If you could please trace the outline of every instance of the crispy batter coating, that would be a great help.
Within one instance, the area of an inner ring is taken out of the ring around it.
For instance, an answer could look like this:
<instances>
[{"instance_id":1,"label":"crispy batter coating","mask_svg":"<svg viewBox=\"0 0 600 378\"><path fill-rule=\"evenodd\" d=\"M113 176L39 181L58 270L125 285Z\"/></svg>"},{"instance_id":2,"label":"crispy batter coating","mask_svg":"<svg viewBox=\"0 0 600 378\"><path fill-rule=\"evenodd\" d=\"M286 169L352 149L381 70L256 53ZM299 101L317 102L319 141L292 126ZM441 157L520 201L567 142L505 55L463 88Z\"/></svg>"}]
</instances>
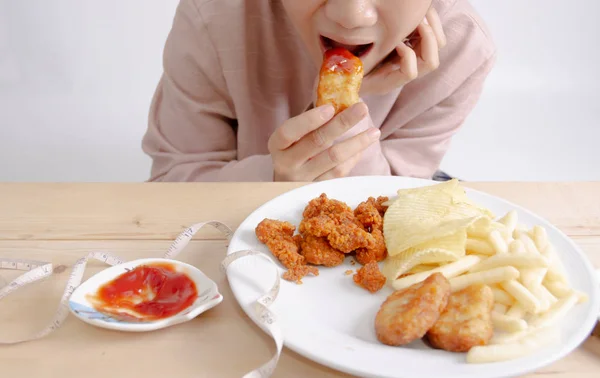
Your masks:
<instances>
[{"instance_id":1,"label":"crispy batter coating","mask_svg":"<svg viewBox=\"0 0 600 378\"><path fill-rule=\"evenodd\" d=\"M378 264L374 261L373 261L360 268L357 272L353 277L354 282L367 290L372 293L379 291L385 284L387 278L380 272Z\"/></svg>"},{"instance_id":2,"label":"crispy batter coating","mask_svg":"<svg viewBox=\"0 0 600 378\"><path fill-rule=\"evenodd\" d=\"M327 237L332 231L335 228L336 224L333 218L326 214L320 214L313 217L303 218L299 226L299 232L303 235L310 235L318 237Z\"/></svg>"},{"instance_id":3,"label":"crispy batter coating","mask_svg":"<svg viewBox=\"0 0 600 378\"><path fill-rule=\"evenodd\" d=\"M294 237L295 226L288 222L270 219L266 218L256 226L255 232L258 239L267 246L273 255L288 269L298 265L304 265L304 257L298 253L298 246Z\"/></svg>"},{"instance_id":4,"label":"crispy batter coating","mask_svg":"<svg viewBox=\"0 0 600 378\"><path fill-rule=\"evenodd\" d=\"M381 306L375 318L375 329L378 340L384 344L392 346L399 346L408 344L415 340L422 338L432 326L436 323L447 304L450 293L450 282L440 273L434 273L425 280L409 287L395 292L386 299Z\"/></svg>"},{"instance_id":5,"label":"crispy batter coating","mask_svg":"<svg viewBox=\"0 0 600 378\"><path fill-rule=\"evenodd\" d=\"M328 240L331 246L344 253L350 253L360 248L364 248L374 243L373 236L363 229L353 223L347 222L346 223L336 226L328 236Z\"/></svg>"},{"instance_id":6,"label":"crispy batter coating","mask_svg":"<svg viewBox=\"0 0 600 378\"><path fill-rule=\"evenodd\" d=\"M344 261L345 255L331 247L327 241L327 239L322 237L317 237L310 235L306 235L302 242L302 252L306 262L315 265L322 265L328 267L340 266Z\"/></svg>"},{"instance_id":7,"label":"crispy batter coating","mask_svg":"<svg viewBox=\"0 0 600 378\"><path fill-rule=\"evenodd\" d=\"M356 251L356 259L360 264L365 265L372 261L379 262L384 260L387 256L387 248L385 242L384 236L382 231L376 228L371 234L373 241L365 248L361 248Z\"/></svg>"},{"instance_id":8,"label":"crispy batter coating","mask_svg":"<svg viewBox=\"0 0 600 378\"><path fill-rule=\"evenodd\" d=\"M298 265L291 268L282 275L283 279L294 282L298 284L302 284L302 278L310 274L314 276L318 276L319 274L318 268L314 266L302 265Z\"/></svg>"},{"instance_id":9,"label":"crispy batter coating","mask_svg":"<svg viewBox=\"0 0 600 378\"><path fill-rule=\"evenodd\" d=\"M323 214L331 215L332 214L337 214L350 213L353 217L353 212L351 208L346 204L340 201L333 199L329 199L325 193L322 193L320 196L313 199L308 203L303 212L303 218L311 218Z\"/></svg>"},{"instance_id":10,"label":"crispy batter coating","mask_svg":"<svg viewBox=\"0 0 600 378\"><path fill-rule=\"evenodd\" d=\"M381 214L378 208L379 205L376 199L370 196L367 201L362 202L358 205L354 211L354 214L357 220L368 230L383 230L383 219Z\"/></svg>"},{"instance_id":11,"label":"crispy batter coating","mask_svg":"<svg viewBox=\"0 0 600 378\"><path fill-rule=\"evenodd\" d=\"M389 197L385 196L380 196L374 201L374 205L382 217L384 216L387 210L388 206L384 206L383 204L389 200Z\"/></svg>"},{"instance_id":12,"label":"crispy batter coating","mask_svg":"<svg viewBox=\"0 0 600 378\"><path fill-rule=\"evenodd\" d=\"M494 304L493 292L489 286L481 284L475 284L453 294L449 297L448 304L438 320L426 335L432 347L452 352L468 352L472 347L486 345L493 336L493 324L491 318L491 314Z\"/></svg>"}]
</instances>

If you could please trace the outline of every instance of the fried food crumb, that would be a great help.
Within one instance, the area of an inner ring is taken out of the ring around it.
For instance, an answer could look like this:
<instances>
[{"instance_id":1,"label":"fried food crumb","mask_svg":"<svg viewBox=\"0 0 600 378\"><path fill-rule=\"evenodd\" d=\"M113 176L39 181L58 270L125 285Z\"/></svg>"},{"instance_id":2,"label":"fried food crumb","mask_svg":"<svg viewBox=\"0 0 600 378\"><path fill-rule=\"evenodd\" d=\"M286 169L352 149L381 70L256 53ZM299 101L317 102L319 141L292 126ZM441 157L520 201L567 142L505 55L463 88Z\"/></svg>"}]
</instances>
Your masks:
<instances>
[{"instance_id":1,"label":"fried food crumb","mask_svg":"<svg viewBox=\"0 0 600 378\"><path fill-rule=\"evenodd\" d=\"M489 286L481 284L473 284L462 290L451 294L446 307L438 320L428 332L427 337L431 345L435 348L457 353L468 352L472 347L487 345L493 334L493 323L491 317L494 301L493 292Z\"/></svg>"},{"instance_id":2,"label":"fried food crumb","mask_svg":"<svg viewBox=\"0 0 600 378\"><path fill-rule=\"evenodd\" d=\"M345 273L345 275L351 275L355 272L352 270L346 270Z\"/></svg>"},{"instance_id":3,"label":"fried food crumb","mask_svg":"<svg viewBox=\"0 0 600 378\"><path fill-rule=\"evenodd\" d=\"M375 318L375 329L378 340L385 345L394 346L405 345L423 337L435 324L446 307L451 292L449 280L442 273L434 273L423 281L401 290L395 291L383 302Z\"/></svg>"},{"instance_id":4,"label":"fried food crumb","mask_svg":"<svg viewBox=\"0 0 600 378\"><path fill-rule=\"evenodd\" d=\"M353 267L354 266L356 265L356 261L355 260L351 260L350 263Z\"/></svg>"},{"instance_id":5,"label":"fried food crumb","mask_svg":"<svg viewBox=\"0 0 600 378\"><path fill-rule=\"evenodd\" d=\"M384 286L386 281L386 277L380 272L378 264L376 262L372 261L359 269L353 277L355 283L369 291L369 292L374 293L378 291Z\"/></svg>"},{"instance_id":6,"label":"fried food crumb","mask_svg":"<svg viewBox=\"0 0 600 378\"><path fill-rule=\"evenodd\" d=\"M314 276L318 276L319 274L318 268L314 266L303 265L299 265L291 268L282 275L282 279L289 281L294 282L299 285L303 283L301 279L310 274Z\"/></svg>"}]
</instances>

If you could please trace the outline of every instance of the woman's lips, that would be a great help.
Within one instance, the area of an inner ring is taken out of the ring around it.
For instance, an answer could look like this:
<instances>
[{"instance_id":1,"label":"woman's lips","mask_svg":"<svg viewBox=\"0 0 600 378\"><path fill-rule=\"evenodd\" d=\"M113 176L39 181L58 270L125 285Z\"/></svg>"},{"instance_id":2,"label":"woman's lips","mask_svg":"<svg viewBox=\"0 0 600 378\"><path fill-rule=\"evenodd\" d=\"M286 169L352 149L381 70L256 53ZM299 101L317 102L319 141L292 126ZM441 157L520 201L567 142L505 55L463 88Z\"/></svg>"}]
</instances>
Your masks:
<instances>
[{"instance_id":1,"label":"woman's lips","mask_svg":"<svg viewBox=\"0 0 600 378\"><path fill-rule=\"evenodd\" d=\"M325 37L321 35L320 39L322 51L323 53L328 50L332 48L340 47L346 49L354 55L360 58L365 56L372 50L374 43L360 44L347 44Z\"/></svg>"}]
</instances>

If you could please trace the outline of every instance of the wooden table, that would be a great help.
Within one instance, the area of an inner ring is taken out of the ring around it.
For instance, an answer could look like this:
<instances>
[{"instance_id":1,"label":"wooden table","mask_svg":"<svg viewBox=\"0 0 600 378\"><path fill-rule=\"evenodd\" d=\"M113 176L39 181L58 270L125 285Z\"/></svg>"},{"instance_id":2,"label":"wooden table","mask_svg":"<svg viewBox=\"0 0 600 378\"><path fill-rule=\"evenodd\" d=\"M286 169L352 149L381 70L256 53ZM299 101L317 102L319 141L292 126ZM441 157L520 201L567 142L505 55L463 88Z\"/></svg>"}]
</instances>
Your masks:
<instances>
[{"instance_id":1,"label":"wooden table","mask_svg":"<svg viewBox=\"0 0 600 378\"><path fill-rule=\"evenodd\" d=\"M302 184L246 183L140 184L0 184L0 257L42 260L65 266L66 270L43 283L31 285L5 299L0 306L0 339L25 336L41 328L53 316L72 264L92 249L109 251L127 259L161 256L172 241L187 225L216 218L234 228L257 207L274 197ZM245 316L232 295L226 279L217 267L227 251L222 235L202 229L180 259L197 266L216 281L225 297L221 305L186 324L155 332L140 334L124 334L92 327L70 316L62 328L42 340L0 348L0 377L106 377L112 374L121 377L238 377L268 360L274 350L273 342ZM465 183L470 187L500 196L530 209L551 221L575 240L589 256L596 267L600 267L600 183ZM598 377L600 370L600 342L594 338L588 340L568 357L532 375L539 377ZM285 349L274 377L339 377L344 375L314 363ZM91 261L84 279L107 266ZM17 275L3 270L0 274L8 281Z\"/></svg>"}]
</instances>

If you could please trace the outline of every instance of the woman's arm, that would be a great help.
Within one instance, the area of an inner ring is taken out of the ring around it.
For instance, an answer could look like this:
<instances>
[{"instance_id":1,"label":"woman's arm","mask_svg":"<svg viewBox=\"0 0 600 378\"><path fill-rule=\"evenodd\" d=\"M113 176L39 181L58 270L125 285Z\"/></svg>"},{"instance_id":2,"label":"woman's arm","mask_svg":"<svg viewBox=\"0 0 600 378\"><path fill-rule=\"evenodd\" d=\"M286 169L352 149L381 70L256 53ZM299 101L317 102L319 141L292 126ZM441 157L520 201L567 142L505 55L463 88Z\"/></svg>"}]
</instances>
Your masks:
<instances>
[{"instance_id":1,"label":"woman's arm","mask_svg":"<svg viewBox=\"0 0 600 378\"><path fill-rule=\"evenodd\" d=\"M164 51L164 71L153 98L148 121L148 129L142 141L142 150L152 158L151 181L273 181L273 169L270 155L258 155L237 161L235 111L221 69L221 64L201 16L193 0L183 0L179 4Z\"/></svg>"}]
</instances>

